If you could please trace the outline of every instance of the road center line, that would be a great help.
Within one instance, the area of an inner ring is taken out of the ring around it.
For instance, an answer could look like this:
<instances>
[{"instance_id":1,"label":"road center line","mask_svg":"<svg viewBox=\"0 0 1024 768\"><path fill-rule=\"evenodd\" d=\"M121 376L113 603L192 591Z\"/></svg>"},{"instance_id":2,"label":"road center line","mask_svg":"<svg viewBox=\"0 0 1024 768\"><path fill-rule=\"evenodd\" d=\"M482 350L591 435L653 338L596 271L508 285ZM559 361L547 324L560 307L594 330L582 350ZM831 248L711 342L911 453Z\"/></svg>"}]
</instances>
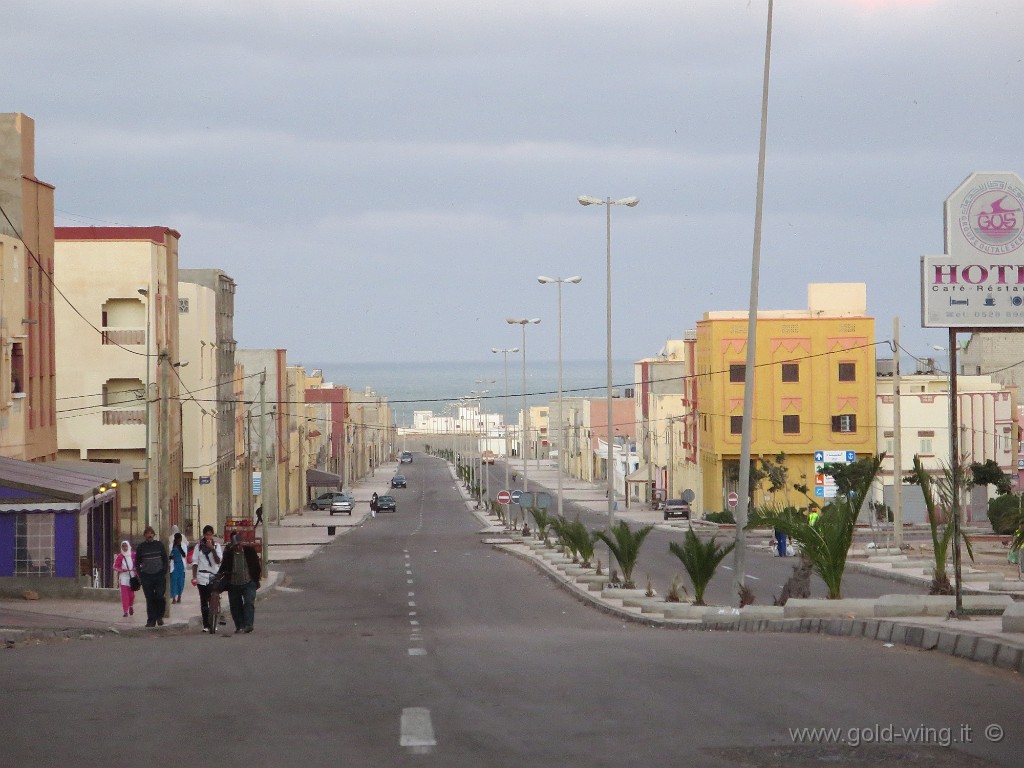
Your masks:
<instances>
[{"instance_id":1,"label":"road center line","mask_svg":"<svg viewBox=\"0 0 1024 768\"><path fill-rule=\"evenodd\" d=\"M402 710L400 730L400 746L405 748L416 754L422 754L430 752L436 746L436 742L429 709L423 708L407 708Z\"/></svg>"}]
</instances>

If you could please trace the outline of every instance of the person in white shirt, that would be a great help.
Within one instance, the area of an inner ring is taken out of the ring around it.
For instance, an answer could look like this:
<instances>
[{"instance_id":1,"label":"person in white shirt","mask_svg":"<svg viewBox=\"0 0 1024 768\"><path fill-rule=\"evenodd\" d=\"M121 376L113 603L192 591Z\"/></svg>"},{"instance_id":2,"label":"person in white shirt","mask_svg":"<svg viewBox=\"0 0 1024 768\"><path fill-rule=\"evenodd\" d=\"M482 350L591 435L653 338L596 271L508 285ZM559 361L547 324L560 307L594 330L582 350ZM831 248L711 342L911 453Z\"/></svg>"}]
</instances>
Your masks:
<instances>
[{"instance_id":1,"label":"person in white shirt","mask_svg":"<svg viewBox=\"0 0 1024 768\"><path fill-rule=\"evenodd\" d=\"M208 632L212 629L210 625L211 620L209 607L210 593L210 582L219 569L223 556L223 550L220 544L215 542L213 526L208 525L203 528L203 537L196 546L193 555L192 572L192 584L198 588L203 624L203 632Z\"/></svg>"}]
</instances>

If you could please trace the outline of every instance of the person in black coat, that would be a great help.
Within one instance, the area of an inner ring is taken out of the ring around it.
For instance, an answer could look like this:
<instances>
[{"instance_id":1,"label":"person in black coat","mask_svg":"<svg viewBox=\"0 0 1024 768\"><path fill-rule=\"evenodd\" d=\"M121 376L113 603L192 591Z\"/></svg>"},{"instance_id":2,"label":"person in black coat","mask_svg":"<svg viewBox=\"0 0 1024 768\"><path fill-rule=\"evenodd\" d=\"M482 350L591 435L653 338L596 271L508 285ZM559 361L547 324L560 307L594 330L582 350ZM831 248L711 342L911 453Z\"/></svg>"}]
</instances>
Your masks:
<instances>
[{"instance_id":1,"label":"person in black coat","mask_svg":"<svg viewBox=\"0 0 1024 768\"><path fill-rule=\"evenodd\" d=\"M155 530L148 525L143 531L144 541L136 548L135 565L146 600L147 616L146 627L162 626L164 622L163 618L165 611L167 579L169 564L168 550L163 543L156 538Z\"/></svg>"},{"instance_id":2,"label":"person in black coat","mask_svg":"<svg viewBox=\"0 0 1024 768\"><path fill-rule=\"evenodd\" d=\"M253 631L256 593L260 585L262 570L259 556L253 547L242 545L239 534L233 534L231 543L224 553L219 572L227 574L229 581L228 589L230 609L236 633L249 633Z\"/></svg>"}]
</instances>

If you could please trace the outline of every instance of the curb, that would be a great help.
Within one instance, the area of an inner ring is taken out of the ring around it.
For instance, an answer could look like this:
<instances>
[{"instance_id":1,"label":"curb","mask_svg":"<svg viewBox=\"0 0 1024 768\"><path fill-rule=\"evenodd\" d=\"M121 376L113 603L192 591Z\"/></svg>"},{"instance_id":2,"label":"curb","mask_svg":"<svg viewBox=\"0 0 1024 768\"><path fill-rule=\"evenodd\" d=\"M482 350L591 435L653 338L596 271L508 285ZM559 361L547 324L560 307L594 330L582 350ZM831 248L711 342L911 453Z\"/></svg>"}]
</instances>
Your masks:
<instances>
[{"instance_id":1,"label":"curb","mask_svg":"<svg viewBox=\"0 0 1024 768\"><path fill-rule=\"evenodd\" d=\"M515 545L491 544L493 548L528 562L578 600L611 616L650 627L677 630L702 631L796 633L867 639L921 650L934 651L1014 672L1024 673L1024 638L1018 643L995 637L929 625L925 626L896 620L875 618L855 619L825 618L777 619L732 618L715 621L668 619L634 612L612 604L588 590L584 590L557 570L531 553L514 549Z\"/></svg>"}]
</instances>

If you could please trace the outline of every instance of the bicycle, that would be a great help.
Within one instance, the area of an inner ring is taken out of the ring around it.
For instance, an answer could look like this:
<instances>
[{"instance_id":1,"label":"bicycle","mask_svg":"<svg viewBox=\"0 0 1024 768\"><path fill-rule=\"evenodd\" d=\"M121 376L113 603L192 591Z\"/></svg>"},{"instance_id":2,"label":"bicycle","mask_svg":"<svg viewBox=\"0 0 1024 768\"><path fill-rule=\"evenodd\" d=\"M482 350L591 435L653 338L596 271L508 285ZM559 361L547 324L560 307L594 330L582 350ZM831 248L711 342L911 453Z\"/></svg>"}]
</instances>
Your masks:
<instances>
[{"instance_id":1,"label":"bicycle","mask_svg":"<svg viewBox=\"0 0 1024 768\"><path fill-rule=\"evenodd\" d=\"M226 590L227 582L227 574L218 574L210 581L209 588L209 620L210 624L209 628L210 634L216 634L218 627L221 623L221 593Z\"/></svg>"}]
</instances>

